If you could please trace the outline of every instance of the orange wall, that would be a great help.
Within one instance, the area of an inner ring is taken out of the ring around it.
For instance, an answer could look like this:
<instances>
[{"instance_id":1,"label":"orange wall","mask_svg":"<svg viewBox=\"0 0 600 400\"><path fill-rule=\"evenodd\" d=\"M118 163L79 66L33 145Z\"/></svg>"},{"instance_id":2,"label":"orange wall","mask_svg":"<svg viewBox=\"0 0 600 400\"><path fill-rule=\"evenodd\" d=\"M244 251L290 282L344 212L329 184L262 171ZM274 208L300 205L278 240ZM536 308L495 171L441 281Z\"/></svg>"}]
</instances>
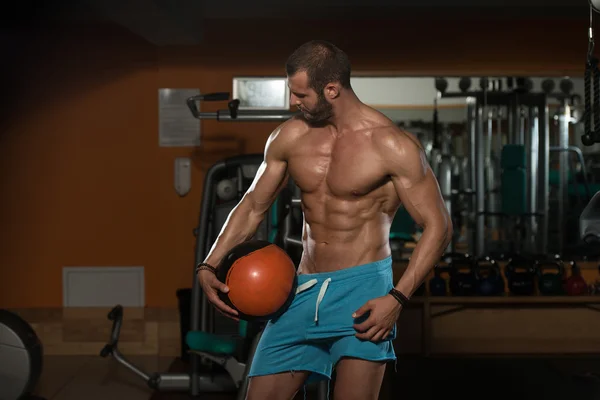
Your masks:
<instances>
[{"instance_id":1,"label":"orange wall","mask_svg":"<svg viewBox=\"0 0 600 400\"><path fill-rule=\"evenodd\" d=\"M224 123L203 121L203 141L208 144L198 149L158 147L157 89L161 87L199 87L203 92L231 90L231 78L236 75L284 74L283 65L287 54L306 39L319 38L331 39L349 52L357 73L438 74L481 74L582 75L586 45L586 20L512 22L508 20L435 21L424 19L354 23L269 20L243 24L238 21L205 22L205 45L190 48L182 47L156 48L123 30L109 26L44 27L39 36L23 41L17 64L18 75L10 75L15 88L0 138L2 240L0 244L0 307L60 307L62 303L62 266L145 266L147 306L176 306L175 289L191 285L194 250L192 230L197 224L205 168L218 159L239 152L262 152L264 142L274 123ZM194 162L192 191L182 199L173 190L173 158L192 155ZM232 145L219 152L215 144L222 139ZM223 108L221 103L203 109Z\"/></svg>"}]
</instances>

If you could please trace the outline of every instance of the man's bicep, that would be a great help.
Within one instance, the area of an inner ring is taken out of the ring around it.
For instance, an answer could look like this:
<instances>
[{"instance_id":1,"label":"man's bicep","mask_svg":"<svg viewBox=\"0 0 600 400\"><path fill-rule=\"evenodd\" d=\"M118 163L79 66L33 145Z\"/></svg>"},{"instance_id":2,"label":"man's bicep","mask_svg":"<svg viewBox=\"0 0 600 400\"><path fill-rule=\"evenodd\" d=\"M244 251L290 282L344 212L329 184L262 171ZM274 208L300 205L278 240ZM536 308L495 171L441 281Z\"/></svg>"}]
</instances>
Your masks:
<instances>
[{"instance_id":1,"label":"man's bicep","mask_svg":"<svg viewBox=\"0 0 600 400\"><path fill-rule=\"evenodd\" d=\"M440 223L446 223L447 219L447 212L439 186L438 182L428 162L425 154L421 147L411 141L403 143L402 149L397 156L397 160L392 176L393 182L399 197L407 211L419 225L424 225Z\"/></svg>"},{"instance_id":2,"label":"man's bicep","mask_svg":"<svg viewBox=\"0 0 600 400\"><path fill-rule=\"evenodd\" d=\"M427 169L423 176L417 181L411 182L410 186L406 185L407 180L401 183L399 178L394 179L394 184L399 197L404 206L416 223L422 226L440 223L446 224L447 220L447 211L440 192L438 183L431 169Z\"/></svg>"},{"instance_id":3,"label":"man's bicep","mask_svg":"<svg viewBox=\"0 0 600 400\"><path fill-rule=\"evenodd\" d=\"M253 182L248 190L247 195L254 205L260 209L264 207L268 208L270 206L286 183L288 175L287 172L287 163L280 160L264 160L258 170Z\"/></svg>"},{"instance_id":4,"label":"man's bicep","mask_svg":"<svg viewBox=\"0 0 600 400\"><path fill-rule=\"evenodd\" d=\"M268 141L266 146L264 159L258 169L254 179L250 187L247 192L246 196L251 202L252 208L259 212L266 212L284 186L286 185L288 177L287 168L287 162L283 154L283 144L281 140L278 141L276 133Z\"/></svg>"}]
</instances>

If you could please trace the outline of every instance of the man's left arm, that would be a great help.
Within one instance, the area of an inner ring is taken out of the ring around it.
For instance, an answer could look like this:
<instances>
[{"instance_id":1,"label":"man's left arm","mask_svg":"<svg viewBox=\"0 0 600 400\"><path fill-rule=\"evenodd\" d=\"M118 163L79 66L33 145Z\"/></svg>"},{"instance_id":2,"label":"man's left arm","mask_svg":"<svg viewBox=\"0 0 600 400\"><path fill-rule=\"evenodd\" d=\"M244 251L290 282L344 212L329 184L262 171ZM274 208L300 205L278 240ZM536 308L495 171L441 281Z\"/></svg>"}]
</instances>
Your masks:
<instances>
[{"instance_id":1,"label":"man's left arm","mask_svg":"<svg viewBox=\"0 0 600 400\"><path fill-rule=\"evenodd\" d=\"M451 219L441 194L438 182L427 160L425 153L415 137L402 131L394 131L385 137L379 147L389 169L389 174L401 202L417 224L423 228L423 232L413 252L408 265L404 273L395 288L409 299L415 292L439 260L450 242L453 230Z\"/></svg>"},{"instance_id":2,"label":"man's left arm","mask_svg":"<svg viewBox=\"0 0 600 400\"><path fill-rule=\"evenodd\" d=\"M423 233L414 250L408 266L395 288L399 292L409 299L434 267L450 242L452 235L452 223L439 188L438 183L428 163L424 152L416 139L407 133L395 129L374 139L377 156L386 168L401 201L416 223L423 227ZM369 316L365 321L353 324L358 338L377 342L388 337L399 316L401 305L391 293L369 301L353 313L353 318L359 318L369 312Z\"/></svg>"}]
</instances>

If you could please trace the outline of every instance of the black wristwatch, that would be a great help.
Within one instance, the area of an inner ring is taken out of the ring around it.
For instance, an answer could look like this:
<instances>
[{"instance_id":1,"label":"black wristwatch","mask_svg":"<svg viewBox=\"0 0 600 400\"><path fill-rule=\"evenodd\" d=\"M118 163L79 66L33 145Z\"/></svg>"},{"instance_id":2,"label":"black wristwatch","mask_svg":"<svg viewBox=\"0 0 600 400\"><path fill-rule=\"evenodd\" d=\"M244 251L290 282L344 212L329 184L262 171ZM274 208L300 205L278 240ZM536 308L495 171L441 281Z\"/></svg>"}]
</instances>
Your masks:
<instances>
[{"instance_id":1,"label":"black wristwatch","mask_svg":"<svg viewBox=\"0 0 600 400\"><path fill-rule=\"evenodd\" d=\"M401 305L403 307L408 303L409 299L403 294L399 291L394 288L392 288L389 292L389 294L393 296Z\"/></svg>"}]
</instances>

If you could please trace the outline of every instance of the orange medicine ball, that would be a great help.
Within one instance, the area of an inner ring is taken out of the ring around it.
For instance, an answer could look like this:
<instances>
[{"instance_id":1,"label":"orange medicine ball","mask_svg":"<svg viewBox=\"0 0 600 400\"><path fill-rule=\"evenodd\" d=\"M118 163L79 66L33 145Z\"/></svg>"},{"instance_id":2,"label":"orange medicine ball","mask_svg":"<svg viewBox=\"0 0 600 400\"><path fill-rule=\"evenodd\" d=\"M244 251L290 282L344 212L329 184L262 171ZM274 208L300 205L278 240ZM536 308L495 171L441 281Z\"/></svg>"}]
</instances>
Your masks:
<instances>
[{"instance_id":1,"label":"orange medicine ball","mask_svg":"<svg viewBox=\"0 0 600 400\"><path fill-rule=\"evenodd\" d=\"M266 241L258 240L250 240L232 248L223 259L217 271L217 278L229 287L229 293L218 292L220 297L226 304L238 311L240 319L247 320L269 320L281 315L287 308L293 299L297 285L296 268L293 262L286 252L276 245Z\"/></svg>"}]
</instances>

